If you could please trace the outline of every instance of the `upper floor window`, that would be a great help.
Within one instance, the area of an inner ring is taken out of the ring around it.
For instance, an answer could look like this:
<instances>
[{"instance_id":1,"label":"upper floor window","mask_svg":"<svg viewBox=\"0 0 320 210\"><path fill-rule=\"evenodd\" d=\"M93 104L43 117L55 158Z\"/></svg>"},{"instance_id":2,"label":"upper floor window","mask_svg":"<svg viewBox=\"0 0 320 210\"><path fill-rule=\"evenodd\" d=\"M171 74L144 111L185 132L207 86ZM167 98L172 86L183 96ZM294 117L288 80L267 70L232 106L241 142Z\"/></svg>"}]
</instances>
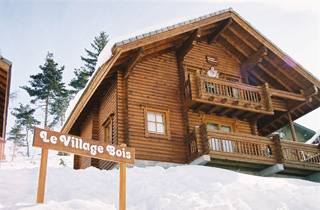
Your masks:
<instances>
[{"instance_id":1,"label":"upper floor window","mask_svg":"<svg viewBox=\"0 0 320 210\"><path fill-rule=\"evenodd\" d=\"M232 132L232 127L233 126L229 125L220 124L209 122L207 124L207 129L211 130L215 130L229 133Z\"/></svg>"},{"instance_id":2,"label":"upper floor window","mask_svg":"<svg viewBox=\"0 0 320 210\"><path fill-rule=\"evenodd\" d=\"M110 118L109 116L103 125L104 125L104 140L106 143L110 143L112 144L114 143L113 136L113 127L112 116L110 116Z\"/></svg>"},{"instance_id":3,"label":"upper floor window","mask_svg":"<svg viewBox=\"0 0 320 210\"><path fill-rule=\"evenodd\" d=\"M153 136L164 137L169 137L169 130L168 121L169 123L168 111L163 111L155 109L146 108L145 112L146 130L146 136L153 135Z\"/></svg>"}]
</instances>

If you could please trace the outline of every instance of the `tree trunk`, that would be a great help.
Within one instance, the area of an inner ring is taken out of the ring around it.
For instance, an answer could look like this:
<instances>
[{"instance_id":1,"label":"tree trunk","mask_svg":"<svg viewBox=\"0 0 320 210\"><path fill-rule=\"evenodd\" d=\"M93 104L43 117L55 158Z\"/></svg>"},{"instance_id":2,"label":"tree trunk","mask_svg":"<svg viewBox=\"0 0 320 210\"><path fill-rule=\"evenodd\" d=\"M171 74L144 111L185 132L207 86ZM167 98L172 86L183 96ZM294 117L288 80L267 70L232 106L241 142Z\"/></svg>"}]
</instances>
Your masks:
<instances>
[{"instance_id":1,"label":"tree trunk","mask_svg":"<svg viewBox=\"0 0 320 210\"><path fill-rule=\"evenodd\" d=\"M27 150L27 155L29 159L30 156L29 144L28 137L28 128L26 128L26 136Z\"/></svg>"},{"instance_id":2,"label":"tree trunk","mask_svg":"<svg viewBox=\"0 0 320 210\"><path fill-rule=\"evenodd\" d=\"M47 97L45 103L45 115L44 124L44 128L47 128L48 114L48 109L49 101L49 97Z\"/></svg>"}]
</instances>

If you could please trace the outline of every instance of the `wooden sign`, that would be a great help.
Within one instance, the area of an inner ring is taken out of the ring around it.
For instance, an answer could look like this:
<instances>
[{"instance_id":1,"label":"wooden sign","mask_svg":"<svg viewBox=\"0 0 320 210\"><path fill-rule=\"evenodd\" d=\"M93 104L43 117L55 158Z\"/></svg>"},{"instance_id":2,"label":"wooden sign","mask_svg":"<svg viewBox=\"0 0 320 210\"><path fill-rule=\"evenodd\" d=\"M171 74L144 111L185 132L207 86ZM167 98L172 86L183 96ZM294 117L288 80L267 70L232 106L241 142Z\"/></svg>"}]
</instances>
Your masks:
<instances>
[{"instance_id":1,"label":"wooden sign","mask_svg":"<svg viewBox=\"0 0 320 210\"><path fill-rule=\"evenodd\" d=\"M212 65L217 65L218 63L218 59L215 57L210 56L206 56L206 59L207 63L211 64Z\"/></svg>"},{"instance_id":2,"label":"wooden sign","mask_svg":"<svg viewBox=\"0 0 320 210\"><path fill-rule=\"evenodd\" d=\"M109 144L103 143L99 141L85 139L81 137L65 134L60 133L45 129L35 128L34 133L34 137L33 146L48 149L54 150L62 152L71 153L77 154L83 156L91 157L104 160L133 164L135 157L135 150L131 148L127 147L123 147L116 145Z\"/></svg>"},{"instance_id":3,"label":"wooden sign","mask_svg":"<svg viewBox=\"0 0 320 210\"><path fill-rule=\"evenodd\" d=\"M108 144L97 141L85 139L81 137L52 131L47 129L35 128L34 131L34 135L33 146L42 148L39 176L37 196L37 203L44 203L44 198L46 177L47 165L48 150L50 149L59 151L63 152L72 153L84 156L91 157L99 159L111 161L120 163L120 170L119 177L120 175L119 196L119 210L126 210L126 164L133 164L135 159L135 149L127 147L125 144L120 145L116 145Z\"/></svg>"}]
</instances>

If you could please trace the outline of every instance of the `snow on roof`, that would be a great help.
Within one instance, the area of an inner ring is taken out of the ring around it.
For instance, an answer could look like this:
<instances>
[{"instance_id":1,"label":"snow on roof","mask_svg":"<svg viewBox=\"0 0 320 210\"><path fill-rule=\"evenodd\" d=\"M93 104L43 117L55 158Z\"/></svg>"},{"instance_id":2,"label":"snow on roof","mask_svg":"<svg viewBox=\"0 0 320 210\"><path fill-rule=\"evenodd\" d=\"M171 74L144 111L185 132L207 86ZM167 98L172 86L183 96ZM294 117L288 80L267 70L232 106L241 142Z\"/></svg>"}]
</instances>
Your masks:
<instances>
[{"instance_id":1,"label":"snow on roof","mask_svg":"<svg viewBox=\"0 0 320 210\"><path fill-rule=\"evenodd\" d=\"M69 102L69 105L65 114L67 120L72 113L78 102L84 92L88 87L94 77L94 75L101 70L101 66L109 60L112 56L112 49L115 47L121 46L140 39L157 34L163 32L174 29L180 26L195 22L217 15L224 13L224 12L233 11L232 8L227 8L229 9L222 10L212 13L205 15L200 16L193 13L192 15L188 16L181 17L162 22L161 24L156 24L135 32L121 36L115 37L114 38L110 35L109 37L111 37L106 45L99 55L97 61L96 67L94 72L89 79L86 85L82 90L78 92L74 98Z\"/></svg>"}]
</instances>

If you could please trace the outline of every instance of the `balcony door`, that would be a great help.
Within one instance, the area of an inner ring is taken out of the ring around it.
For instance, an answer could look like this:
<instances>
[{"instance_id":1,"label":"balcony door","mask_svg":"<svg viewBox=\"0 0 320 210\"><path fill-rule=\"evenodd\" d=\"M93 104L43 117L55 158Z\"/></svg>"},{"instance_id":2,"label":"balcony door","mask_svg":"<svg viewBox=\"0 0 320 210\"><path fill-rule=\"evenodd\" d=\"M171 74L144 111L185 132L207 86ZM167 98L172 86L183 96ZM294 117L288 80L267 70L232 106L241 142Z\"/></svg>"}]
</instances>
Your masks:
<instances>
[{"instance_id":1,"label":"balcony door","mask_svg":"<svg viewBox=\"0 0 320 210\"><path fill-rule=\"evenodd\" d=\"M230 153L234 152L235 149L232 141L227 139L222 139L212 138L208 141L210 142L210 147L213 151L230 152ZM232 133L233 132L232 125L224 124L220 124L213 122L208 121L206 125L207 125L207 130L212 131L216 131L228 133Z\"/></svg>"}]
</instances>

